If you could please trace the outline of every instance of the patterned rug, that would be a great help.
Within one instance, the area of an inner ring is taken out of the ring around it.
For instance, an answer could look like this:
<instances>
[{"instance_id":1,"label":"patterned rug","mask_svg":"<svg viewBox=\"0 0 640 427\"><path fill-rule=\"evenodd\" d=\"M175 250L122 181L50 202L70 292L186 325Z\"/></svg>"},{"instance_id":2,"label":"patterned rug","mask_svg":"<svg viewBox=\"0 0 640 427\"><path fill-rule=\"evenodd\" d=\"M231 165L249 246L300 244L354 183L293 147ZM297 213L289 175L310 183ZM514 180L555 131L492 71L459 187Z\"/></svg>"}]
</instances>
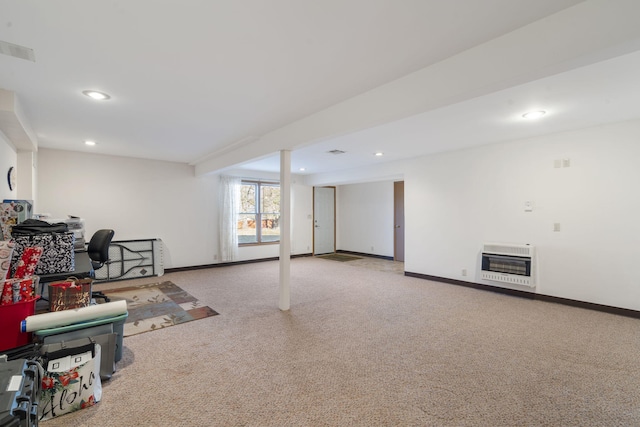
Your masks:
<instances>
[{"instance_id":1,"label":"patterned rug","mask_svg":"<svg viewBox=\"0 0 640 427\"><path fill-rule=\"evenodd\" d=\"M340 254L336 253L332 253L334 254L320 255L317 257L320 258L343 262L357 260L362 258L350 255Z\"/></svg>"},{"instance_id":2,"label":"patterned rug","mask_svg":"<svg viewBox=\"0 0 640 427\"><path fill-rule=\"evenodd\" d=\"M103 291L113 301L126 300L128 308L128 318L124 325L124 337L141 333L164 328L183 323L218 315L216 311L207 306L202 305L197 299L170 281L155 283Z\"/></svg>"}]
</instances>

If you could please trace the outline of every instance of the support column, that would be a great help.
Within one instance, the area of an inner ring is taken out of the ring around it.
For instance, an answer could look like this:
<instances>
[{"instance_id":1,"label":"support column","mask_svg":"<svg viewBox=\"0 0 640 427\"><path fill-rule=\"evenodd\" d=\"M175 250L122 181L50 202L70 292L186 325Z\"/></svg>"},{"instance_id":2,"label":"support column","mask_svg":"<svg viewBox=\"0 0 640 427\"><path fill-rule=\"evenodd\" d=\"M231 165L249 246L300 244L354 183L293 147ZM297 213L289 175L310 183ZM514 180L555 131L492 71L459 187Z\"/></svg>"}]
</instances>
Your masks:
<instances>
[{"instance_id":1,"label":"support column","mask_svg":"<svg viewBox=\"0 0 640 427\"><path fill-rule=\"evenodd\" d=\"M279 302L279 308L284 311L289 310L290 306L290 266L291 244L291 152L288 150L280 150L280 231L279 278L280 287Z\"/></svg>"}]
</instances>

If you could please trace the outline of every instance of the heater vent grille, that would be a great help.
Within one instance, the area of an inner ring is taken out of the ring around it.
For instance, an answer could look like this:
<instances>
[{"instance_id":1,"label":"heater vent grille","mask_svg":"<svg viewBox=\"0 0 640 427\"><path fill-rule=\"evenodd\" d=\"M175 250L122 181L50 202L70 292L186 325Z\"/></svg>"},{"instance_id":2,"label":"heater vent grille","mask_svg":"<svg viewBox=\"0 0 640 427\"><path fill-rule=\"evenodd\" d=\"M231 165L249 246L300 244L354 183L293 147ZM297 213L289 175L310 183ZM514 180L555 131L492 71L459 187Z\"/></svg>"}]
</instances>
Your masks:
<instances>
[{"instance_id":1,"label":"heater vent grille","mask_svg":"<svg viewBox=\"0 0 640 427\"><path fill-rule=\"evenodd\" d=\"M487 272L483 271L481 275L481 279L487 280L515 284L519 285L532 286L533 284L531 277L520 276L516 275L501 273L491 272Z\"/></svg>"},{"instance_id":2,"label":"heater vent grille","mask_svg":"<svg viewBox=\"0 0 640 427\"><path fill-rule=\"evenodd\" d=\"M533 247L528 245L520 245L502 244L493 243L489 244L485 244L482 251L488 253L528 257L532 256Z\"/></svg>"},{"instance_id":3,"label":"heater vent grille","mask_svg":"<svg viewBox=\"0 0 640 427\"><path fill-rule=\"evenodd\" d=\"M482 266L481 277L483 280L535 287L535 247L529 245L519 244L488 243L483 245L482 258Z\"/></svg>"}]
</instances>

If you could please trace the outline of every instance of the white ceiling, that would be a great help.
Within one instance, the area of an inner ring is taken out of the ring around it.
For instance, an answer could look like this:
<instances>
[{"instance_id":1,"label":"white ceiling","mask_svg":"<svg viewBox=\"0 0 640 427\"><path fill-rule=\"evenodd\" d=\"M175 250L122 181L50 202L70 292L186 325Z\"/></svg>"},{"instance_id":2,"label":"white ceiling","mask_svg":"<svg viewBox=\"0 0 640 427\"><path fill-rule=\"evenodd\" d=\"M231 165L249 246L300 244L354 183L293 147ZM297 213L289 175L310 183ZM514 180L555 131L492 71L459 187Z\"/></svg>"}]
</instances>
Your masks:
<instances>
[{"instance_id":1,"label":"white ceiling","mask_svg":"<svg viewBox=\"0 0 640 427\"><path fill-rule=\"evenodd\" d=\"M465 52L472 52L489 42L542 19L551 19L560 13L565 17L584 2L574 0L355 0L133 1L61 0L53 2L0 0L0 40L33 49L35 62L0 54L0 88L15 92L41 147L182 162L195 164L245 144L260 144L261 137L340 103ZM593 46L592 61L569 67L572 58L552 58L555 64L567 64L540 78L503 84L500 90L490 90L419 112L408 110L402 117L336 134L328 131L322 138L296 141L292 156L293 171L305 166L307 173L320 173L443 151L640 117L640 57L637 33L629 33L628 39L616 39L617 46ZM254 162L249 150L238 167L277 172L277 157L261 156ZM590 0L586 3L624 6L640 16L640 3L627 0ZM545 118L535 123L523 123L520 114L533 107L549 111ZM111 100L95 102L81 94L89 88L111 94ZM474 68L455 70L455 74L473 78ZM336 157L325 152L336 148L348 153ZM82 143L87 138L98 142L90 149ZM372 156L377 150L386 153L382 158ZM609 30L594 24L594 32Z\"/></svg>"}]
</instances>

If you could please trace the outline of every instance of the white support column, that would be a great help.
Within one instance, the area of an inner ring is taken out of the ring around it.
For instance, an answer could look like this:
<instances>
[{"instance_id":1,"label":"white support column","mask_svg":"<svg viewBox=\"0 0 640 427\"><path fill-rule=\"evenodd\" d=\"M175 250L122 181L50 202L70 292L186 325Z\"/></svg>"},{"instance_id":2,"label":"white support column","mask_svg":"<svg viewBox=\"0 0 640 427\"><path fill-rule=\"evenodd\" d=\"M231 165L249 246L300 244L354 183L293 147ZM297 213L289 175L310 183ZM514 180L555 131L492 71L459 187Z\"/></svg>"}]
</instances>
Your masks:
<instances>
[{"instance_id":1,"label":"white support column","mask_svg":"<svg viewBox=\"0 0 640 427\"><path fill-rule=\"evenodd\" d=\"M288 150L280 150L280 157L280 238L279 271L280 294L279 295L279 308L284 311L289 310L290 306L290 265L291 243L291 152Z\"/></svg>"}]
</instances>

